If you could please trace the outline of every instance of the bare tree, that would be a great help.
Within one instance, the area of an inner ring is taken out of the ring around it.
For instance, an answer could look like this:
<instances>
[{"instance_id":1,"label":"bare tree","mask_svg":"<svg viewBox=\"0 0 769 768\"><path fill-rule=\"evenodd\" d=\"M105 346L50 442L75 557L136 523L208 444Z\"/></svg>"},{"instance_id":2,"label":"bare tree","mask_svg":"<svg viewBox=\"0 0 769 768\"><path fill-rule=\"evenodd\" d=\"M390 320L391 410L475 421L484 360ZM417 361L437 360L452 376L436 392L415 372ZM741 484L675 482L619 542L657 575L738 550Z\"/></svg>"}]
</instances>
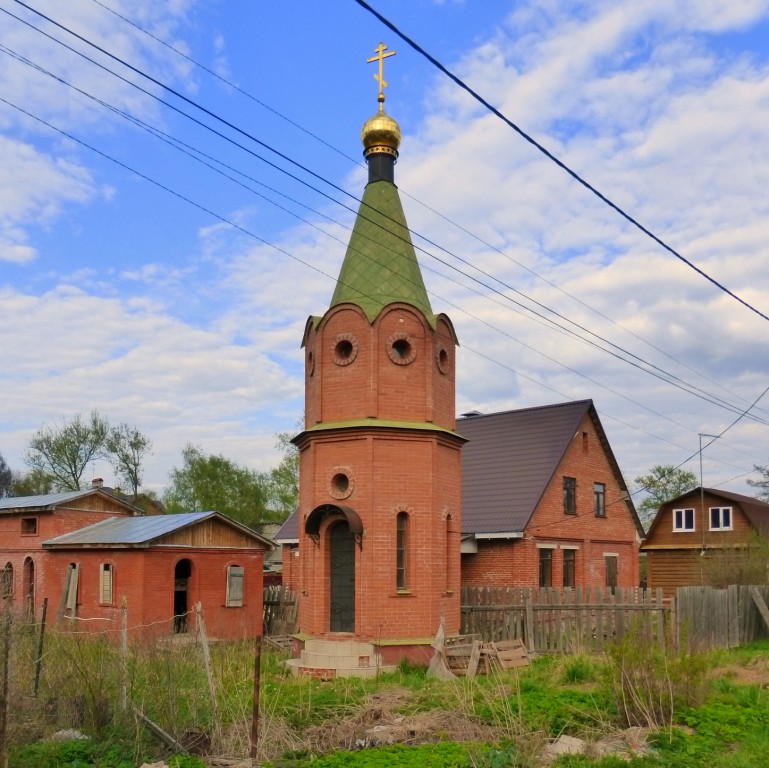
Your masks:
<instances>
[{"instance_id":1,"label":"bare tree","mask_svg":"<svg viewBox=\"0 0 769 768\"><path fill-rule=\"evenodd\" d=\"M79 490L82 475L90 461L103 456L105 443L109 430L109 422L94 409L87 422L78 414L70 421L63 421L61 425L43 426L35 433L25 456L25 461L31 469L39 471L50 477L55 490Z\"/></svg>"},{"instance_id":2,"label":"bare tree","mask_svg":"<svg viewBox=\"0 0 769 768\"><path fill-rule=\"evenodd\" d=\"M106 454L117 476L121 477L129 486L134 497L136 497L142 481L142 463L144 458L151 450L151 441L135 427L123 423L110 429L104 444Z\"/></svg>"}]
</instances>

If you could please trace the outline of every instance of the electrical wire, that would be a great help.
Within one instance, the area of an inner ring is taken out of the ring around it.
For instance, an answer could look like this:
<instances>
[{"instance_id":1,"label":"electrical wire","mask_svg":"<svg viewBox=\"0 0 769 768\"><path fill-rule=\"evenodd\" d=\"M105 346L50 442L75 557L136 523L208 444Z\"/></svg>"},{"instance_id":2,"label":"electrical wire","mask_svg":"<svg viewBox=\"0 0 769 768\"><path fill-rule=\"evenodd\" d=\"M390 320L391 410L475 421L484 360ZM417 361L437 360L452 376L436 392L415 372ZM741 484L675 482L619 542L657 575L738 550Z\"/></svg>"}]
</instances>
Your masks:
<instances>
[{"instance_id":1,"label":"electrical wire","mask_svg":"<svg viewBox=\"0 0 769 768\"><path fill-rule=\"evenodd\" d=\"M686 258L596 188L508 118L412 39L406 35L394 24L363 0L354 0L362 7L369 12L462 89L470 95L490 112L502 121L570 176L631 224L676 258L682 262L723 292L763 319L769 321L769 317L736 294Z\"/></svg>"}]
</instances>

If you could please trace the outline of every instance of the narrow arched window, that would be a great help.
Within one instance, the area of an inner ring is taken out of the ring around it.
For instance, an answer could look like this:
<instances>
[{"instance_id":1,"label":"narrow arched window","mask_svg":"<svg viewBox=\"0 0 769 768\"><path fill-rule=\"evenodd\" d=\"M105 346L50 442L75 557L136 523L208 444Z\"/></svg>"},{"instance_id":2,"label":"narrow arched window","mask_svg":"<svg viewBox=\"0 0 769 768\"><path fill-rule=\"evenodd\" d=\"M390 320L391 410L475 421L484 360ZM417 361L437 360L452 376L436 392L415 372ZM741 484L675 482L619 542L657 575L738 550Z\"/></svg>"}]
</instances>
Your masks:
<instances>
[{"instance_id":1,"label":"narrow arched window","mask_svg":"<svg viewBox=\"0 0 769 768\"><path fill-rule=\"evenodd\" d=\"M13 594L13 566L9 561L0 572L0 598L11 600Z\"/></svg>"},{"instance_id":2,"label":"narrow arched window","mask_svg":"<svg viewBox=\"0 0 769 768\"><path fill-rule=\"evenodd\" d=\"M400 512L397 516L396 553L396 587L398 591L408 590L408 529L409 517L406 512Z\"/></svg>"},{"instance_id":3,"label":"narrow arched window","mask_svg":"<svg viewBox=\"0 0 769 768\"><path fill-rule=\"evenodd\" d=\"M242 607L244 603L244 567L237 565L230 565L227 569L227 581L226 606L231 607Z\"/></svg>"}]
</instances>

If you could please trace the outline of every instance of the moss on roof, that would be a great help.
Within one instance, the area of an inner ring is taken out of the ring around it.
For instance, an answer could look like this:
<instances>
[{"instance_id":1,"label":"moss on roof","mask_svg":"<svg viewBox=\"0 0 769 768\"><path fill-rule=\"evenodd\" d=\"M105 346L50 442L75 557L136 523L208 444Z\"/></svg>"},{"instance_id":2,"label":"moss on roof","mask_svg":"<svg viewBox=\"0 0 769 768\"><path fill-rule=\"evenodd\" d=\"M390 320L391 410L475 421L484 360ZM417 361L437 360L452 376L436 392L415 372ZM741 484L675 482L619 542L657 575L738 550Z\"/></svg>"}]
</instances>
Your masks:
<instances>
[{"instance_id":1,"label":"moss on roof","mask_svg":"<svg viewBox=\"0 0 769 768\"><path fill-rule=\"evenodd\" d=\"M398 302L407 303L419 309L434 328L435 321L404 215L396 185L388 181L376 180L366 186L330 307L345 303L351 303L361 308L371 323L387 305Z\"/></svg>"}]
</instances>

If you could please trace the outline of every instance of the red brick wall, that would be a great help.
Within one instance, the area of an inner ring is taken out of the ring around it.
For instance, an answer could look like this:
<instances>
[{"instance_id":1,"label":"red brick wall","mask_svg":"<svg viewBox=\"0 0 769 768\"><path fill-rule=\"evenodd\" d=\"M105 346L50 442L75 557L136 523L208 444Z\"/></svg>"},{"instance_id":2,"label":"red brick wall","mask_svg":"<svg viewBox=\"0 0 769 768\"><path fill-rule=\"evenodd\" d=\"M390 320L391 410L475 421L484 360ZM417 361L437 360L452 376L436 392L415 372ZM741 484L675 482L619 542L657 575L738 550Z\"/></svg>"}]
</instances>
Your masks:
<instances>
[{"instance_id":1,"label":"red brick wall","mask_svg":"<svg viewBox=\"0 0 769 768\"><path fill-rule=\"evenodd\" d=\"M35 556L36 570L35 609L39 619L44 598L48 598L48 622L54 622L60 604L68 566L73 562L79 566L77 621L67 621L67 625L79 631L119 633L121 626L121 605L123 596L127 598L128 624L131 635L145 637L163 636L173 634L174 590L174 569L178 561L187 557L193 562L188 591L188 610L193 611L196 602L201 602L208 635L213 638L230 639L253 637L256 632L261 632L262 614L263 553L246 550L241 552L201 551L151 549L146 551L111 550L51 551L40 552ZM242 565L245 569L244 607L225 607L227 565ZM113 602L109 605L100 604L99 580L102 562L113 566ZM193 614L188 625L193 632L196 625ZM20 590L21 569L17 575Z\"/></svg>"},{"instance_id":2,"label":"red brick wall","mask_svg":"<svg viewBox=\"0 0 769 768\"><path fill-rule=\"evenodd\" d=\"M639 536L619 483L592 420L586 416L532 517L522 540L478 542L478 553L465 555L462 559L462 584L468 586L499 586L532 587L539 585L539 545L553 547L552 586L561 586L563 582L563 551L565 547L576 547L575 580L577 586L606 586L606 555L617 555L617 587L639 586ZM563 509L563 476L576 477L577 515L565 515ZM593 506L594 482L604 483L606 487L606 515L602 518L595 515Z\"/></svg>"},{"instance_id":3,"label":"red brick wall","mask_svg":"<svg viewBox=\"0 0 769 768\"><path fill-rule=\"evenodd\" d=\"M454 385L455 346L449 322L439 318L435 332L413 307L391 304L371 325L359 309L347 305L331 309L316 328L306 333L306 427L364 418L412 423L416 429L394 426L347 428L305 434L300 449L300 529L311 511L322 505L344 505L353 508L363 523L362 547L356 549L355 635L363 639L384 640L423 639L434 635L443 616L449 633L459 631L459 533L461 529L459 440L442 432L419 428L426 423L453 430L455 422ZM299 619L301 630L318 637L328 633L330 573L327 534L340 517L330 517L321 526L319 544L302 534L299 558L284 555L284 584L300 590ZM396 522L399 511L409 514L407 557L408 590L396 590ZM393 360L392 347L395 340L407 340L413 354L411 362L402 365ZM341 339L354 344L353 360L341 365L333 350ZM349 493L342 495L332 487L331 478L340 471L350 479Z\"/></svg>"}]
</instances>

